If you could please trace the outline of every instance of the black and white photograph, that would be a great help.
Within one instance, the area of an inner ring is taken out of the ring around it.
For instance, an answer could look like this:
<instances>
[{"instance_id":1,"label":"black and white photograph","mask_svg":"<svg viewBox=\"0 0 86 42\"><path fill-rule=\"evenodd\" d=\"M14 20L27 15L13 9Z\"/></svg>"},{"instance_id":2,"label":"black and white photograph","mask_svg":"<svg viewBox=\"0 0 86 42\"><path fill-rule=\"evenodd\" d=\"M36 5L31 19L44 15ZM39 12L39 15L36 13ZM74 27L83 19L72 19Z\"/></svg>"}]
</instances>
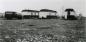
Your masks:
<instances>
[{"instance_id":1,"label":"black and white photograph","mask_svg":"<svg viewBox=\"0 0 86 42\"><path fill-rule=\"evenodd\" d=\"M86 13L85 15L86 11L86 0L0 0L0 42L86 42Z\"/></svg>"}]
</instances>

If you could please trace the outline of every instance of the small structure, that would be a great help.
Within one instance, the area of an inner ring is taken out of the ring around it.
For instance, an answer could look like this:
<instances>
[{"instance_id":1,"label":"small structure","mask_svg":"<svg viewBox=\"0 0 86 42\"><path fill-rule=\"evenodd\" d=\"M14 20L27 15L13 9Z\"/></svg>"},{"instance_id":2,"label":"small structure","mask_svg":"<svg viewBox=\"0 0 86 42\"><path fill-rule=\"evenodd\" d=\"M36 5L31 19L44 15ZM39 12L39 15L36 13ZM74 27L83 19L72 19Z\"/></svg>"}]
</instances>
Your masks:
<instances>
[{"instance_id":1,"label":"small structure","mask_svg":"<svg viewBox=\"0 0 86 42\"><path fill-rule=\"evenodd\" d=\"M76 14L74 10L75 9L69 8L65 10L66 14L64 16L65 19L72 20L76 20L77 19Z\"/></svg>"},{"instance_id":2,"label":"small structure","mask_svg":"<svg viewBox=\"0 0 86 42\"><path fill-rule=\"evenodd\" d=\"M22 10L22 18L26 19L30 19L39 18L39 11L33 10Z\"/></svg>"},{"instance_id":3,"label":"small structure","mask_svg":"<svg viewBox=\"0 0 86 42\"><path fill-rule=\"evenodd\" d=\"M56 13L57 15L57 12L53 10L45 9L41 9L39 14L39 18L46 19L50 19L54 18L52 19L57 18Z\"/></svg>"}]
</instances>

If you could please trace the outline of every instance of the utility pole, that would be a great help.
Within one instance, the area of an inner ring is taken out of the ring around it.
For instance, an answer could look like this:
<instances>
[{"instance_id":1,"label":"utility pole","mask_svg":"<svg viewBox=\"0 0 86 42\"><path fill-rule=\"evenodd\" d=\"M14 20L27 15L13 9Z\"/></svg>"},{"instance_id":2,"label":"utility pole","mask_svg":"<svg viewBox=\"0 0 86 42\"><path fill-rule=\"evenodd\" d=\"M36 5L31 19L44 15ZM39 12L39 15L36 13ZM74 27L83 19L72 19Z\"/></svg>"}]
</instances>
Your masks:
<instances>
[{"instance_id":1,"label":"utility pole","mask_svg":"<svg viewBox=\"0 0 86 42\"><path fill-rule=\"evenodd\" d=\"M64 6L62 6L61 11L61 19L64 15Z\"/></svg>"}]
</instances>

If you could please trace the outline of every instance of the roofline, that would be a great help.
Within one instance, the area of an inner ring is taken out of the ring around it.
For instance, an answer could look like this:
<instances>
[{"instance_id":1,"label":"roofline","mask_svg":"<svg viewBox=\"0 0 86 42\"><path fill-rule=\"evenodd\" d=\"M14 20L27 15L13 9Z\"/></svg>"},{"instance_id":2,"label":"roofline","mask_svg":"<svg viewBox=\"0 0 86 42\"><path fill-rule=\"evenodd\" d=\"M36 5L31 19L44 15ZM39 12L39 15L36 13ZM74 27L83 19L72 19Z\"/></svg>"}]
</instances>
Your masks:
<instances>
[{"instance_id":1,"label":"roofline","mask_svg":"<svg viewBox=\"0 0 86 42\"><path fill-rule=\"evenodd\" d=\"M7 12L13 12L17 13L18 12L12 11L4 11Z\"/></svg>"},{"instance_id":2,"label":"roofline","mask_svg":"<svg viewBox=\"0 0 86 42\"><path fill-rule=\"evenodd\" d=\"M42 9L39 11L44 12L56 12L57 14L57 11L46 9Z\"/></svg>"},{"instance_id":3,"label":"roofline","mask_svg":"<svg viewBox=\"0 0 86 42\"><path fill-rule=\"evenodd\" d=\"M38 12L40 11L34 10L22 10L22 12Z\"/></svg>"},{"instance_id":4,"label":"roofline","mask_svg":"<svg viewBox=\"0 0 86 42\"><path fill-rule=\"evenodd\" d=\"M42 12L56 12L57 14L57 11L39 11Z\"/></svg>"}]
</instances>

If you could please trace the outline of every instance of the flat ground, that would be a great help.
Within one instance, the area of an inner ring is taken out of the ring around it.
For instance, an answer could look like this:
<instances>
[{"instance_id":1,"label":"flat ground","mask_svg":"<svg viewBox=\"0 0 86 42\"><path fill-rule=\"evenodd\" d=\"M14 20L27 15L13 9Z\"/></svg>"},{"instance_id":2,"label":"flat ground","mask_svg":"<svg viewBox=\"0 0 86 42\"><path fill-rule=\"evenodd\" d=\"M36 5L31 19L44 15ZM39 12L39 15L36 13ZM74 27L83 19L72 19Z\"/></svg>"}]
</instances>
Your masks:
<instances>
[{"instance_id":1,"label":"flat ground","mask_svg":"<svg viewBox=\"0 0 86 42\"><path fill-rule=\"evenodd\" d=\"M13 34L18 32L18 31L22 32L18 34L23 34L29 32L37 34L36 33L42 34L45 33L50 33L54 35L65 36L66 37L70 37L71 40L74 36L74 39L79 40L79 39L83 41L84 41L84 39L85 35L84 37L85 31L85 23L84 25L85 21L86 20L67 20L53 19L26 19L22 20L0 20L0 28L1 34L6 35L11 35L11 32Z\"/></svg>"}]
</instances>

